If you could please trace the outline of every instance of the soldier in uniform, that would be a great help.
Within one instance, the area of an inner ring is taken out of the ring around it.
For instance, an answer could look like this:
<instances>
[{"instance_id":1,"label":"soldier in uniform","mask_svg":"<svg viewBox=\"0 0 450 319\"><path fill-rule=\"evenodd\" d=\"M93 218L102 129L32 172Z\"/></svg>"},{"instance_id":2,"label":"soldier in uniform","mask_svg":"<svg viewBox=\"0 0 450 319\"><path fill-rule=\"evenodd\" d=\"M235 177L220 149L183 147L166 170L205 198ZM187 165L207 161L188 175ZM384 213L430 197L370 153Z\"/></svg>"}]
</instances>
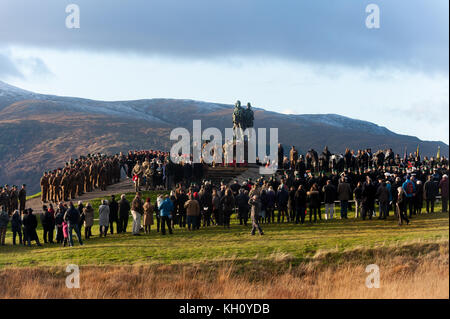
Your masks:
<instances>
[{"instance_id":1,"label":"soldier in uniform","mask_svg":"<svg viewBox=\"0 0 450 319\"><path fill-rule=\"evenodd\" d=\"M57 170L59 171L56 173L54 180L53 178L54 194L54 202L58 202L62 200L61 187L61 170Z\"/></svg>"},{"instance_id":2,"label":"soldier in uniform","mask_svg":"<svg viewBox=\"0 0 450 319\"><path fill-rule=\"evenodd\" d=\"M148 191L149 189L153 190L153 178L155 171L154 172L154 168L149 162L149 164L146 168L144 172L144 176L146 177L146 190Z\"/></svg>"},{"instance_id":3,"label":"soldier in uniform","mask_svg":"<svg viewBox=\"0 0 450 319\"><path fill-rule=\"evenodd\" d=\"M83 192L84 186L84 174L80 167L78 169L76 174L77 178L77 195L79 196L81 196L85 193Z\"/></svg>"},{"instance_id":4,"label":"soldier in uniform","mask_svg":"<svg viewBox=\"0 0 450 319\"><path fill-rule=\"evenodd\" d=\"M137 176L137 178L135 182L135 188L136 192L138 192L140 191L141 183L143 172L142 167L139 161L138 161L134 167L132 171L133 176Z\"/></svg>"},{"instance_id":5,"label":"soldier in uniform","mask_svg":"<svg viewBox=\"0 0 450 319\"><path fill-rule=\"evenodd\" d=\"M69 176L69 184L70 194L71 200L74 200L76 197L77 184L75 172L74 170L71 170Z\"/></svg>"},{"instance_id":6,"label":"soldier in uniform","mask_svg":"<svg viewBox=\"0 0 450 319\"><path fill-rule=\"evenodd\" d=\"M238 139L242 139L244 122L243 113L243 109L241 106L241 102L238 100L235 104L235 108L233 112L233 130L235 135Z\"/></svg>"},{"instance_id":7,"label":"soldier in uniform","mask_svg":"<svg viewBox=\"0 0 450 319\"><path fill-rule=\"evenodd\" d=\"M94 161L91 161L91 163L89 167L89 174L90 182L89 180L90 185L90 189L93 190L95 189L96 173L96 166Z\"/></svg>"},{"instance_id":8,"label":"soldier in uniform","mask_svg":"<svg viewBox=\"0 0 450 319\"><path fill-rule=\"evenodd\" d=\"M48 201L53 202L54 202L54 200L53 181L55 176L54 175L54 171L50 171L48 177L48 192L47 197Z\"/></svg>"},{"instance_id":9,"label":"soldier in uniform","mask_svg":"<svg viewBox=\"0 0 450 319\"><path fill-rule=\"evenodd\" d=\"M8 188L10 186L6 185L5 186L5 187L1 189L0 194L0 207L3 205L8 213L10 212L10 194Z\"/></svg>"},{"instance_id":10,"label":"soldier in uniform","mask_svg":"<svg viewBox=\"0 0 450 319\"><path fill-rule=\"evenodd\" d=\"M10 211L7 213L11 214L14 211L18 209L19 205L19 200L17 188L14 184L10 192Z\"/></svg>"},{"instance_id":11,"label":"soldier in uniform","mask_svg":"<svg viewBox=\"0 0 450 319\"><path fill-rule=\"evenodd\" d=\"M26 185L24 184L23 183L22 187L18 193L18 199L20 203L19 210L21 214L25 209L26 203Z\"/></svg>"},{"instance_id":12,"label":"soldier in uniform","mask_svg":"<svg viewBox=\"0 0 450 319\"><path fill-rule=\"evenodd\" d=\"M63 175L61 179L61 183L63 195L63 199L64 201L68 201L69 199L69 175L67 171L63 174Z\"/></svg>"},{"instance_id":13,"label":"soldier in uniform","mask_svg":"<svg viewBox=\"0 0 450 319\"><path fill-rule=\"evenodd\" d=\"M115 183L119 183L120 181L120 172L121 174L120 161L118 156L117 153L113 160L113 167L114 175L113 173Z\"/></svg>"},{"instance_id":14,"label":"soldier in uniform","mask_svg":"<svg viewBox=\"0 0 450 319\"><path fill-rule=\"evenodd\" d=\"M93 164L94 165L93 170L93 177L92 175L93 183L93 189L98 188L98 178L99 170L100 168L98 163L96 159Z\"/></svg>"},{"instance_id":15,"label":"soldier in uniform","mask_svg":"<svg viewBox=\"0 0 450 319\"><path fill-rule=\"evenodd\" d=\"M100 168L99 172L98 183L101 190L104 191L106 190L107 182L107 169L105 165L102 165Z\"/></svg>"},{"instance_id":16,"label":"soldier in uniform","mask_svg":"<svg viewBox=\"0 0 450 319\"><path fill-rule=\"evenodd\" d=\"M251 108L251 104L249 103L247 103L247 110L246 108L243 112L243 121L244 123L243 128L244 130L247 128L253 128L254 122L254 113L252 109Z\"/></svg>"},{"instance_id":17,"label":"soldier in uniform","mask_svg":"<svg viewBox=\"0 0 450 319\"><path fill-rule=\"evenodd\" d=\"M48 189L49 185L48 184L48 179L49 177L46 171L44 173L40 180L41 192L41 200L43 203L47 203L48 197Z\"/></svg>"},{"instance_id":18,"label":"soldier in uniform","mask_svg":"<svg viewBox=\"0 0 450 319\"><path fill-rule=\"evenodd\" d=\"M290 165L291 169L295 168L298 158L298 153L294 146L293 145L290 151Z\"/></svg>"}]
</instances>

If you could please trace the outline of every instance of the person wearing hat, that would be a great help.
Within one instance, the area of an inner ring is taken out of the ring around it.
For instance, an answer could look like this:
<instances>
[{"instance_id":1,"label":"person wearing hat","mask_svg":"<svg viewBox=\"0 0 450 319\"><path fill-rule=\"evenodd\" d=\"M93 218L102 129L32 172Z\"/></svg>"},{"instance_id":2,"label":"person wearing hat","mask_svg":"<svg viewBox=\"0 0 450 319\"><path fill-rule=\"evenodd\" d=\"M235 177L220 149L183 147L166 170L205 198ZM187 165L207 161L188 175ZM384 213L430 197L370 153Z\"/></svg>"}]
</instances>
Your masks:
<instances>
[{"instance_id":1,"label":"person wearing hat","mask_svg":"<svg viewBox=\"0 0 450 319\"><path fill-rule=\"evenodd\" d=\"M13 185L11 190L10 193L10 205L8 214L15 210L19 208L19 202L18 195L17 186Z\"/></svg>"},{"instance_id":2,"label":"person wearing hat","mask_svg":"<svg viewBox=\"0 0 450 319\"><path fill-rule=\"evenodd\" d=\"M41 200L43 203L47 203L48 197L48 191L49 183L48 179L49 177L48 172L44 172L44 173L40 180L41 192Z\"/></svg>"},{"instance_id":3,"label":"person wearing hat","mask_svg":"<svg viewBox=\"0 0 450 319\"><path fill-rule=\"evenodd\" d=\"M23 222L24 238L24 245L26 241L28 246L31 246L31 241L36 241L37 246L42 246L39 241L38 234L37 236L36 229L38 224L37 219L33 212L32 208L29 208L23 211L23 219L22 224Z\"/></svg>"}]
</instances>

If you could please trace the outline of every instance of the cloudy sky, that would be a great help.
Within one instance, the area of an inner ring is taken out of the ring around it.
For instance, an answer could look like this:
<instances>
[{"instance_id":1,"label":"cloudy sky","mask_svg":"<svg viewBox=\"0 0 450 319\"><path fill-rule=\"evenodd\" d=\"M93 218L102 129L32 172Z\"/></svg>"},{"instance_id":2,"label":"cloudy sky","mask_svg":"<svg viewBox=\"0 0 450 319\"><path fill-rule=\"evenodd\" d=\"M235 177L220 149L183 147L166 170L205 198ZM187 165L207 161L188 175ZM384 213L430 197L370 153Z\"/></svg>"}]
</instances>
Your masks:
<instances>
[{"instance_id":1,"label":"cloudy sky","mask_svg":"<svg viewBox=\"0 0 450 319\"><path fill-rule=\"evenodd\" d=\"M376 123L399 133L417 136L422 139L449 142L449 64L449 0L280 0L126 0L40 0L0 0L0 80L36 92L105 100L123 100L147 98L184 98L232 104L239 98L243 103L250 101L254 106L285 113L335 113ZM66 29L66 6L73 3L80 7L80 29ZM380 9L380 29L366 28L366 6L374 2Z\"/></svg>"}]
</instances>

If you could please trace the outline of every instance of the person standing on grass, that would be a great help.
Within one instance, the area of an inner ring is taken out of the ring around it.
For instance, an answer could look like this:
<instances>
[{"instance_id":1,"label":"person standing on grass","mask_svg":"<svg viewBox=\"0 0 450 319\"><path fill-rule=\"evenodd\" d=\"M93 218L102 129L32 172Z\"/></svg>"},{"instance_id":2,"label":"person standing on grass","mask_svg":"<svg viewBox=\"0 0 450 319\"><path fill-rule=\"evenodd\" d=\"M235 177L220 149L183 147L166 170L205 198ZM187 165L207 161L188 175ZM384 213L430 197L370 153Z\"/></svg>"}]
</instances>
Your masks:
<instances>
[{"instance_id":1,"label":"person standing on grass","mask_svg":"<svg viewBox=\"0 0 450 319\"><path fill-rule=\"evenodd\" d=\"M225 196L222 197L221 202L223 212L224 222L224 227L230 228L230 220L233 210L235 206L235 200L233 195L231 189L227 188L225 192Z\"/></svg>"},{"instance_id":2,"label":"person standing on grass","mask_svg":"<svg viewBox=\"0 0 450 319\"><path fill-rule=\"evenodd\" d=\"M143 207L144 211L143 223L145 232L147 234L149 234L151 229L151 225L153 225L153 219L154 207L150 200L150 198L147 198L145 203Z\"/></svg>"},{"instance_id":3,"label":"person standing on grass","mask_svg":"<svg viewBox=\"0 0 450 319\"><path fill-rule=\"evenodd\" d=\"M276 202L278 210L277 223L280 223L280 219L284 224L284 221L285 215L287 220L289 223L289 218L288 211L287 207L289 198L289 194L287 186L284 184L284 180L282 178L282 181L280 185L277 190L276 197Z\"/></svg>"},{"instance_id":4,"label":"person standing on grass","mask_svg":"<svg viewBox=\"0 0 450 319\"><path fill-rule=\"evenodd\" d=\"M141 218L144 212L143 206L143 202L141 198L141 192L137 192L135 197L132 202L131 207L131 213L133 217L132 232L133 236L140 236L141 220Z\"/></svg>"},{"instance_id":5,"label":"person standing on grass","mask_svg":"<svg viewBox=\"0 0 450 319\"><path fill-rule=\"evenodd\" d=\"M338 186L337 192L338 194L338 200L340 201L341 215L341 219L347 219L349 201L352 200L352 193L350 185L346 177L342 177Z\"/></svg>"},{"instance_id":6,"label":"person standing on grass","mask_svg":"<svg viewBox=\"0 0 450 319\"><path fill-rule=\"evenodd\" d=\"M217 190L215 187L212 191L212 214L214 218L216 225L222 225L221 212L220 198L217 192Z\"/></svg>"},{"instance_id":7,"label":"person standing on grass","mask_svg":"<svg viewBox=\"0 0 450 319\"><path fill-rule=\"evenodd\" d=\"M366 216L371 220L373 216L374 212L375 199L376 191L374 184L372 183L372 179L368 176L366 176L366 182L363 184L362 189L362 208L361 215L363 220L365 220Z\"/></svg>"},{"instance_id":8,"label":"person standing on grass","mask_svg":"<svg viewBox=\"0 0 450 319\"><path fill-rule=\"evenodd\" d=\"M171 235L172 233L171 223L171 219L173 216L173 212L174 206L168 195L165 195L163 200L159 206L161 222L161 234L164 235L166 234L165 227L167 225L168 230Z\"/></svg>"},{"instance_id":9,"label":"person standing on grass","mask_svg":"<svg viewBox=\"0 0 450 319\"><path fill-rule=\"evenodd\" d=\"M64 220L67 224L68 228L68 232L69 246L72 247L74 246L73 239L72 231L74 231L77 236L80 246L83 245L81 234L79 227L78 228L80 217L80 212L75 207L72 202L69 202L69 207L64 216Z\"/></svg>"},{"instance_id":10,"label":"person standing on grass","mask_svg":"<svg viewBox=\"0 0 450 319\"><path fill-rule=\"evenodd\" d=\"M118 214L119 206L116 200L115 199L115 195L111 195L111 200L109 203L109 211L110 209L109 216L109 221L110 233L113 234L114 232L113 227L114 229L114 225L112 224L116 223L116 230L118 230Z\"/></svg>"},{"instance_id":11,"label":"person standing on grass","mask_svg":"<svg viewBox=\"0 0 450 319\"><path fill-rule=\"evenodd\" d=\"M310 190L307 194L307 199L309 208L310 216L310 222L312 222L312 217L314 213L314 222L317 222L317 214L319 215L319 219L321 220L320 203L320 196L317 183L314 183Z\"/></svg>"},{"instance_id":12,"label":"person standing on grass","mask_svg":"<svg viewBox=\"0 0 450 319\"><path fill-rule=\"evenodd\" d=\"M427 181L424 185L424 198L426 202L426 212L429 213L434 213L434 206L436 198L439 192L438 186L433 180L433 176L429 174Z\"/></svg>"},{"instance_id":13,"label":"person standing on grass","mask_svg":"<svg viewBox=\"0 0 450 319\"><path fill-rule=\"evenodd\" d=\"M87 203L85 209L84 207L83 212L85 217L84 221L85 233L85 239L89 239L92 235L92 233L91 229L94 223L94 210L91 205L90 203Z\"/></svg>"},{"instance_id":14,"label":"person standing on grass","mask_svg":"<svg viewBox=\"0 0 450 319\"><path fill-rule=\"evenodd\" d=\"M55 226L55 219L53 214L49 208L48 209L46 205L43 205L43 212L41 215L41 222L43 229L43 233L44 243L49 243L53 244L54 243L53 239L53 235Z\"/></svg>"},{"instance_id":15,"label":"person standing on grass","mask_svg":"<svg viewBox=\"0 0 450 319\"><path fill-rule=\"evenodd\" d=\"M84 209L85 208L81 200L79 201L78 202L78 206L77 208L80 214L80 220L79 218L78 228L80 232L80 234L82 233L82 229L84 225L85 218Z\"/></svg>"},{"instance_id":16,"label":"person standing on grass","mask_svg":"<svg viewBox=\"0 0 450 319\"><path fill-rule=\"evenodd\" d=\"M248 203L250 206L250 214L252 222L252 226L251 235L255 235L256 230L258 230L260 235L264 234L259 224L259 214L261 210L261 203L257 194L256 193L253 197L249 199Z\"/></svg>"},{"instance_id":17,"label":"person standing on grass","mask_svg":"<svg viewBox=\"0 0 450 319\"><path fill-rule=\"evenodd\" d=\"M398 191L397 207L398 213L398 220L399 218L398 224L399 226L403 224L403 221L407 221L406 222L408 226L409 222L407 215L407 208L408 203L406 193L403 188L404 187L398 187L397 191Z\"/></svg>"},{"instance_id":18,"label":"person standing on grass","mask_svg":"<svg viewBox=\"0 0 450 319\"><path fill-rule=\"evenodd\" d=\"M389 199L390 193L387 187L386 188L386 183L384 180L380 180L380 182L377 190L376 197L378 198L380 210L380 214L378 218L379 219L387 219L388 212L389 206Z\"/></svg>"},{"instance_id":19,"label":"person standing on grass","mask_svg":"<svg viewBox=\"0 0 450 319\"><path fill-rule=\"evenodd\" d=\"M63 235L63 225L65 210L61 203L60 205L57 209L55 217L55 224L57 232L56 233L56 242L59 244L63 243L64 236Z\"/></svg>"},{"instance_id":20,"label":"person standing on grass","mask_svg":"<svg viewBox=\"0 0 450 319\"><path fill-rule=\"evenodd\" d=\"M19 238L19 244L21 245L23 244L22 237L22 220L20 214L21 213L17 210L15 210L11 218L11 230L13 234L13 245L16 245L16 237L18 234Z\"/></svg>"},{"instance_id":21,"label":"person standing on grass","mask_svg":"<svg viewBox=\"0 0 450 319\"><path fill-rule=\"evenodd\" d=\"M197 229L196 225L198 225L198 219L200 215L200 206L198 201L194 199L194 198L193 194L190 194L189 199L189 200L185 202L184 207L186 209L187 219L188 230L195 230Z\"/></svg>"},{"instance_id":22,"label":"person standing on grass","mask_svg":"<svg viewBox=\"0 0 450 319\"><path fill-rule=\"evenodd\" d=\"M409 207L409 217L411 218L413 213L414 207L414 198L416 190L416 187L414 183L411 179L410 175L407 175L406 180L403 184L402 187L404 191L404 193L406 197L406 205L408 209Z\"/></svg>"},{"instance_id":23,"label":"person standing on grass","mask_svg":"<svg viewBox=\"0 0 450 319\"><path fill-rule=\"evenodd\" d=\"M2 206L0 209L0 244L4 246L5 244L5 240L7 228L9 221L9 216L4 207Z\"/></svg>"},{"instance_id":24,"label":"person standing on grass","mask_svg":"<svg viewBox=\"0 0 450 319\"><path fill-rule=\"evenodd\" d=\"M439 183L439 187L441 191L442 205L442 212L447 212L448 203L449 199L449 184L448 177L445 173Z\"/></svg>"},{"instance_id":25,"label":"person standing on grass","mask_svg":"<svg viewBox=\"0 0 450 319\"><path fill-rule=\"evenodd\" d=\"M416 193L414 197L414 214L417 215L421 214L423 206L423 196L424 190L423 185L421 180L417 180L416 185Z\"/></svg>"},{"instance_id":26,"label":"person standing on grass","mask_svg":"<svg viewBox=\"0 0 450 319\"><path fill-rule=\"evenodd\" d=\"M99 219L100 237L104 236L105 238L106 236L109 228L110 212L109 204L107 200L103 200L101 205L99 207Z\"/></svg>"},{"instance_id":27,"label":"person standing on grass","mask_svg":"<svg viewBox=\"0 0 450 319\"><path fill-rule=\"evenodd\" d=\"M19 211L22 212L25 210L26 204L26 196L27 198L26 185L24 184L23 183L22 187L18 193L18 199L20 204L19 207Z\"/></svg>"},{"instance_id":28,"label":"person standing on grass","mask_svg":"<svg viewBox=\"0 0 450 319\"><path fill-rule=\"evenodd\" d=\"M289 192L287 208L288 206L288 219L290 222L294 222L295 217L296 213L295 214L296 209L295 200L295 196L296 190L294 186L291 186Z\"/></svg>"},{"instance_id":29,"label":"person standing on grass","mask_svg":"<svg viewBox=\"0 0 450 319\"><path fill-rule=\"evenodd\" d=\"M246 195L245 190L241 188L238 192L240 192L239 193L236 198L237 205L238 209L238 213L239 217L240 225L244 225L247 226L249 207L248 203L249 199L248 195Z\"/></svg>"},{"instance_id":30,"label":"person standing on grass","mask_svg":"<svg viewBox=\"0 0 450 319\"><path fill-rule=\"evenodd\" d=\"M118 215L119 221L117 227L118 234L119 233L126 233L130 210L130 204L128 200L126 198L125 194L122 194L119 203L119 208Z\"/></svg>"},{"instance_id":31,"label":"person standing on grass","mask_svg":"<svg viewBox=\"0 0 450 319\"><path fill-rule=\"evenodd\" d=\"M307 205L307 196L305 191L303 185L299 185L299 186L295 194L295 206L296 204L295 212L296 210L295 222L297 225L300 221L304 225L306 207Z\"/></svg>"},{"instance_id":32,"label":"person standing on grass","mask_svg":"<svg viewBox=\"0 0 450 319\"><path fill-rule=\"evenodd\" d=\"M322 191L324 195L325 211L325 218L326 220L331 219L329 220L333 219L334 211L334 202L336 199L336 189L334 185L332 185L331 180L327 180L325 185L322 190Z\"/></svg>"},{"instance_id":33,"label":"person standing on grass","mask_svg":"<svg viewBox=\"0 0 450 319\"><path fill-rule=\"evenodd\" d=\"M69 238L68 231L68 226L67 222L63 221L61 227L63 239L62 242L64 248L68 243L68 236Z\"/></svg>"},{"instance_id":34,"label":"person standing on grass","mask_svg":"<svg viewBox=\"0 0 450 319\"><path fill-rule=\"evenodd\" d=\"M36 216L33 213L33 211L30 207L29 209L25 209L23 213L23 219L22 224L23 222L24 233L26 240L28 246L31 246L31 241L36 241L37 246L42 246L39 241L38 234L37 236L36 229L38 224Z\"/></svg>"},{"instance_id":35,"label":"person standing on grass","mask_svg":"<svg viewBox=\"0 0 450 319\"><path fill-rule=\"evenodd\" d=\"M357 186L354 191L355 205L355 219L359 218L360 213L362 209L362 183L358 181Z\"/></svg>"},{"instance_id":36,"label":"person standing on grass","mask_svg":"<svg viewBox=\"0 0 450 319\"><path fill-rule=\"evenodd\" d=\"M267 223L274 223L275 217L275 212L274 214L276 198L274 187L270 185L266 193L266 197L267 202L266 209L265 219Z\"/></svg>"}]
</instances>

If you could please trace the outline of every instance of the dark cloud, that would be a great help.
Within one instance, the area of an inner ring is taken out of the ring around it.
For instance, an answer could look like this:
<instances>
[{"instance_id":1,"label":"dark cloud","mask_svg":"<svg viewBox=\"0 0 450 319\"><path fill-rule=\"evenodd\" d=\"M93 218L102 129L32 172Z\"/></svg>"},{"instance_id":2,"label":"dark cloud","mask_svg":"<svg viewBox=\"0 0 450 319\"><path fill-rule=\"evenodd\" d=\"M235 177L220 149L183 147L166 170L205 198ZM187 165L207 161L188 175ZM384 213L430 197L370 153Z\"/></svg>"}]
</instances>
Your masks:
<instances>
[{"instance_id":1,"label":"dark cloud","mask_svg":"<svg viewBox=\"0 0 450 319\"><path fill-rule=\"evenodd\" d=\"M376 0L370 1L356 0L312 0L308 1L288 0L281 1L271 0L191 0L187 1L165 0L73 0L69 1L55 0L30 1L26 0L3 0L0 4L0 43L61 49L79 49L97 51L114 51L164 55L187 58L204 59L231 56L267 56L309 63L322 63L361 67L376 67L380 66L406 68L431 72L448 72L448 10L449 4L447 0ZM81 29L65 29L65 6L70 3L79 4L81 11ZM365 8L370 3L378 4L381 11L381 29L366 29L366 15Z\"/></svg>"}]
</instances>

